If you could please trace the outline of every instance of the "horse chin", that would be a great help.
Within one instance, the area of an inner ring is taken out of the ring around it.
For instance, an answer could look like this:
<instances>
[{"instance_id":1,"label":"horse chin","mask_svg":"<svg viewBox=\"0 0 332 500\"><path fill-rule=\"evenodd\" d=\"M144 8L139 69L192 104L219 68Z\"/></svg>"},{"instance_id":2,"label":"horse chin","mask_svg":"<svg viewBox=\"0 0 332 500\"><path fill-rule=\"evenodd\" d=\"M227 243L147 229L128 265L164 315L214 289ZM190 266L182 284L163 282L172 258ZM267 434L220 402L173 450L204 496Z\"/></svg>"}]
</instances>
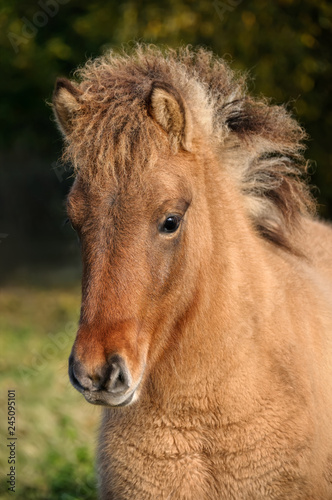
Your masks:
<instances>
[{"instance_id":1,"label":"horse chin","mask_svg":"<svg viewBox=\"0 0 332 500\"><path fill-rule=\"evenodd\" d=\"M106 391L84 391L83 394L87 402L88 402L94 405L98 405L110 407L123 407L128 406L137 400L137 393L135 389L120 397L115 397Z\"/></svg>"}]
</instances>

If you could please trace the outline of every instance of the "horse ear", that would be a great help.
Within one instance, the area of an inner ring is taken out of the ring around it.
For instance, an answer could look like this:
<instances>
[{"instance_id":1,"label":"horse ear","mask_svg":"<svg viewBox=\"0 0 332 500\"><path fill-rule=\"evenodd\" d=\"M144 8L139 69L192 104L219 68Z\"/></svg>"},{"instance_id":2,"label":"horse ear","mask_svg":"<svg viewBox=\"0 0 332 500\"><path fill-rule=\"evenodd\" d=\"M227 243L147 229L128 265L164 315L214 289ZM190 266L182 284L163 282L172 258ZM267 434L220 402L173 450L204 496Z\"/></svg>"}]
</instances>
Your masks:
<instances>
[{"instance_id":1,"label":"horse ear","mask_svg":"<svg viewBox=\"0 0 332 500\"><path fill-rule=\"evenodd\" d=\"M149 109L152 116L157 122L169 135L172 147L176 149L179 144L186 150L190 151L191 145L191 130L189 112L180 94L172 87L160 82L155 82L152 86L150 97Z\"/></svg>"},{"instance_id":2,"label":"horse ear","mask_svg":"<svg viewBox=\"0 0 332 500\"><path fill-rule=\"evenodd\" d=\"M77 87L73 85L70 81L64 78L58 78L56 82L55 88L52 99L54 112L60 131L66 136L72 131L72 121L75 114L77 113L81 106L79 100L81 93Z\"/></svg>"}]
</instances>

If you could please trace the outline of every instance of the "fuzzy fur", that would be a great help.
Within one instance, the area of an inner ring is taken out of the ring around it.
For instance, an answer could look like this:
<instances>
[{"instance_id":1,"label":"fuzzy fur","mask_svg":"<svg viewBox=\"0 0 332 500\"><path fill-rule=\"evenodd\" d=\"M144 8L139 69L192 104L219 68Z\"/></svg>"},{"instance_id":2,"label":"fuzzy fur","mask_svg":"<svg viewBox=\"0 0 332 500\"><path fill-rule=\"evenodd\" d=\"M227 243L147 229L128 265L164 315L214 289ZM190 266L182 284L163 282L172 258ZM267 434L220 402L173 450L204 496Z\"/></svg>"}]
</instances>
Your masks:
<instances>
[{"instance_id":1,"label":"fuzzy fur","mask_svg":"<svg viewBox=\"0 0 332 500\"><path fill-rule=\"evenodd\" d=\"M111 52L100 58L90 61L75 73L81 83L76 91L81 108L74 116L72 129L65 156L82 175L114 176L133 162L144 168L146 162L155 161L161 148L165 148L164 139L149 117L149 104L153 87L162 82L163 87L180 96L191 114L192 126L204 131L212 147L219 149L222 163L236 179L245 198L248 213L259 232L264 236L287 248L291 248L291 235L297 225L299 216L314 212L315 207L307 186L301 179L307 168L307 164L302 155L305 132L282 106L271 106L265 99L254 99L248 95L244 78L236 75L225 62L202 49L194 51L187 48L177 51L168 50L165 54L153 47L139 46L134 53L119 55ZM179 124L180 130L175 132L175 138L182 134L183 124ZM62 90L64 80L60 80Z\"/></svg>"},{"instance_id":2,"label":"fuzzy fur","mask_svg":"<svg viewBox=\"0 0 332 500\"><path fill-rule=\"evenodd\" d=\"M132 53L119 55L111 52L78 70L78 84L60 80L54 93L55 114L66 141L65 157L73 162L76 178L68 199L68 215L81 240L83 264L81 319L71 358L88 380L100 381L100 374L114 352L124 360L136 392L129 406L104 408L99 444L98 461L101 500L267 500L332 500L332 228L311 218L314 205L302 177L307 167L302 155L305 133L283 108L248 96L243 78L235 75L224 62L203 49L160 50L139 45ZM182 220L175 234L163 234L160 230L166 217L175 212ZM107 402L107 391L100 389L92 393Z\"/></svg>"}]
</instances>

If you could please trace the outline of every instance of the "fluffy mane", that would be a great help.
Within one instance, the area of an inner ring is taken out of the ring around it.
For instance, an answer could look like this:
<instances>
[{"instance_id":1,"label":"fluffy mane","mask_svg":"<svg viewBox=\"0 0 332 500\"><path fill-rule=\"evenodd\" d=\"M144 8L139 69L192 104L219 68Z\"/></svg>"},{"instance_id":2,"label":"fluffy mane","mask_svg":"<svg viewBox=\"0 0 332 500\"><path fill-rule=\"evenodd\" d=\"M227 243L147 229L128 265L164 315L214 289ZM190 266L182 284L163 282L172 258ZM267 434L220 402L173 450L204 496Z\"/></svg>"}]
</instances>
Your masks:
<instances>
[{"instance_id":1,"label":"fluffy mane","mask_svg":"<svg viewBox=\"0 0 332 500\"><path fill-rule=\"evenodd\" d=\"M301 217L314 212L314 205L307 184L301 179L308 168L303 156L305 132L283 107L270 105L265 99L255 99L248 94L245 78L231 70L226 62L204 49L192 50L189 46L176 51L169 49L164 51L155 47L139 45L133 50L119 54L111 51L99 58L89 61L76 72L81 108L74 118L74 125L68 137L65 156L83 176L100 175L117 177L120 172L126 172L133 161L142 168L154 161L163 149L170 146L162 130L158 128L150 116L148 104L152 85L157 81L181 95L194 120L208 136L220 159L221 168L227 168L237 183L244 197L248 214L260 234L264 237L287 249L292 249L292 235Z\"/></svg>"}]
</instances>

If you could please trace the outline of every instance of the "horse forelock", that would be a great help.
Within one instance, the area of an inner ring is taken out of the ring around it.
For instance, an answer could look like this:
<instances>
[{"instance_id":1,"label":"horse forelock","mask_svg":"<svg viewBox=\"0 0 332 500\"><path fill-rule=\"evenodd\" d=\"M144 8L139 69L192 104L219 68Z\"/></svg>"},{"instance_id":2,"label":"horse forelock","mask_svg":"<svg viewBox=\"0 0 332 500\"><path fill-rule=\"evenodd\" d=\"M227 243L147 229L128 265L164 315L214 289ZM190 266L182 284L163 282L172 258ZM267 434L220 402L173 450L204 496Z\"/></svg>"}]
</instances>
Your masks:
<instances>
[{"instance_id":1,"label":"horse forelock","mask_svg":"<svg viewBox=\"0 0 332 500\"><path fill-rule=\"evenodd\" d=\"M75 171L87 179L113 176L115 183L121 177L142 171L149 164L155 163L159 155L171 149L165 133L149 115L149 95L155 82L163 82L164 88L175 89L184 100L193 120L194 137L202 131L209 141L209 147L215 147L221 168L225 168L234 179L244 198L248 215L258 232L265 238L289 250L293 250L294 232L302 216L314 212L314 205L308 188L302 177L307 171L307 164L303 156L305 132L282 106L273 106L263 99L255 99L248 95L244 77L233 72L225 62L203 49L193 50L189 47L178 50L163 51L155 47L139 45L134 51L121 54L110 52L99 58L89 61L77 73L80 84L82 106L74 121L74 126L67 143L64 156L73 163Z\"/></svg>"},{"instance_id":2,"label":"horse forelock","mask_svg":"<svg viewBox=\"0 0 332 500\"><path fill-rule=\"evenodd\" d=\"M88 181L93 178L98 182L103 178L112 177L115 182L121 177L143 168L155 160L158 151L162 151L166 144L166 139L153 123L145 108L143 98L135 95L135 89L131 92L125 85L125 80L121 89L112 88L112 78L108 78L109 87L97 87L95 83L91 85L83 80L82 85L84 92L81 98L82 104L81 112L75 117L74 126L64 153L65 161L69 160L73 164L75 173L79 173L81 177Z\"/></svg>"}]
</instances>

